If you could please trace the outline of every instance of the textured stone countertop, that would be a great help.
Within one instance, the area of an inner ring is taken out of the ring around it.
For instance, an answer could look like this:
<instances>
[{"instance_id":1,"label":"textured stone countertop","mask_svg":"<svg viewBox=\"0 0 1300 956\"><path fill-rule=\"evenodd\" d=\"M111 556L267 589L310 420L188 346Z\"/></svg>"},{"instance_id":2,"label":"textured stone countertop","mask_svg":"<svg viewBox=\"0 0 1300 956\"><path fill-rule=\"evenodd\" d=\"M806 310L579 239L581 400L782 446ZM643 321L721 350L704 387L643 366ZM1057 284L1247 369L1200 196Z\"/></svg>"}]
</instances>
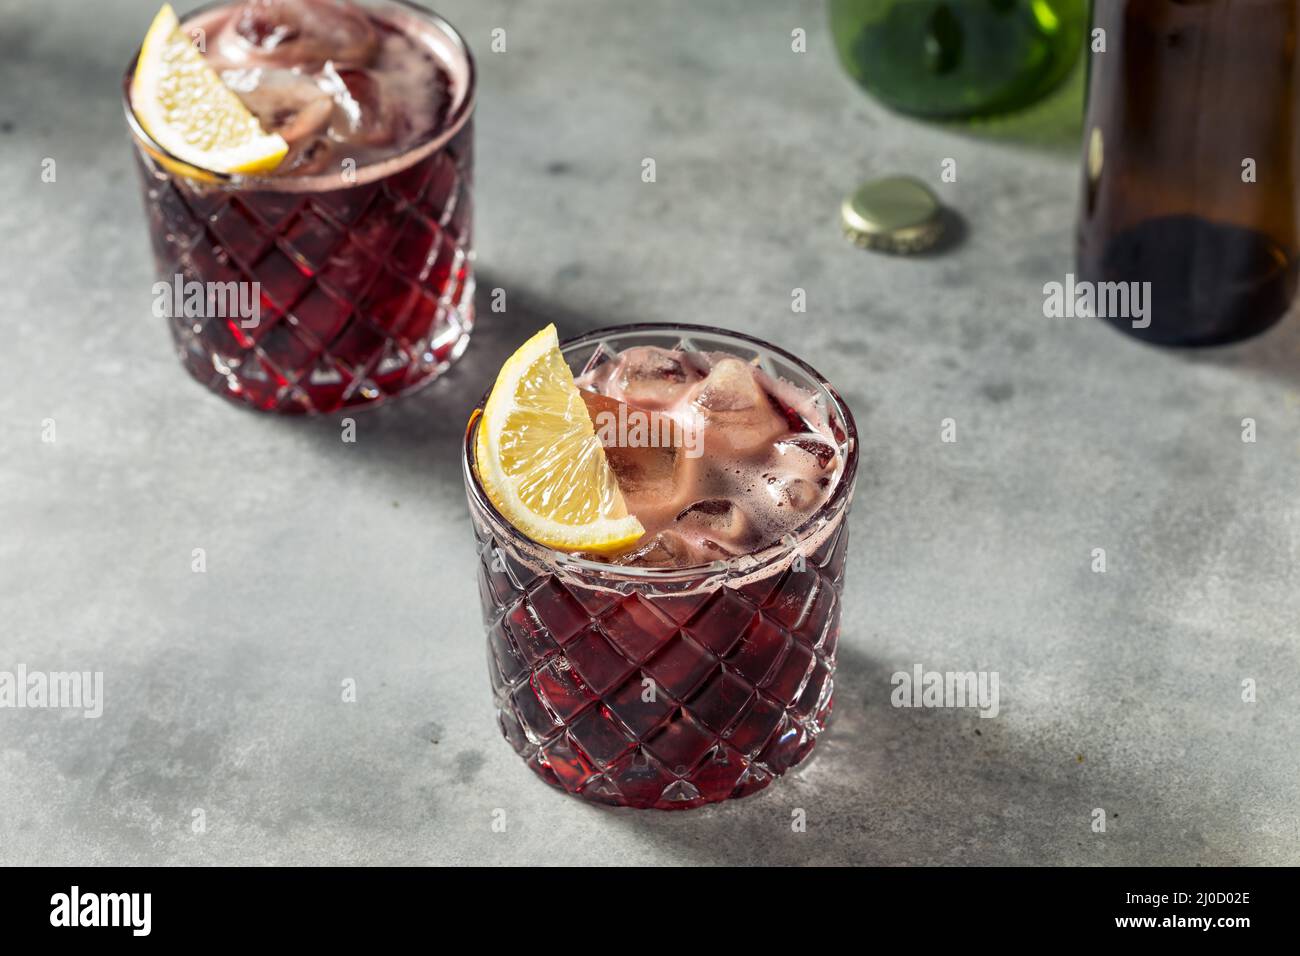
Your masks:
<instances>
[{"instance_id":1,"label":"textured stone countertop","mask_svg":"<svg viewBox=\"0 0 1300 956\"><path fill-rule=\"evenodd\" d=\"M91 17L73 5L1 0L0 253L4 279L0 388L0 669L103 671L105 704L100 720L53 710L0 710L0 863L876 863L1231 864L1299 862L1300 724L1300 320L1245 345L1193 354L1145 347L1090 319L1044 319L1042 285L1071 272L1079 78L1051 103L975 134L896 118L856 91L834 63L822 3L438 0L478 53L477 208L480 290L507 289L508 313L484 312L466 357L436 384L406 401L358 419L358 442L343 444L337 420L282 420L233 409L192 383L175 360L163 321L150 317L151 260L119 102L121 73L158 0L99 0ZM626 321L693 321L736 327L797 351L837 384L856 413L863 440L833 724L810 764L754 798L686 814L614 812L562 796L535 779L497 733L490 701L457 447L468 411L504 357L528 333L552 319L564 334ZM900 260L855 250L837 232L840 197L868 174L895 170L924 176L967 223L961 243L939 255ZM923 668L999 672L1001 713L890 707L891 673ZM492 28L507 29L507 53L488 52ZM957 159L957 183L938 182L942 159ZM790 52L793 28L807 29L808 53ZM807 314L791 313L793 288L807 290ZM657 183L641 182L642 158L656 158ZM193 548L206 549L207 574L191 573ZM940 442L940 421L952 417L959 441ZM1257 420L1258 441L1242 443L1244 417ZM357 702L341 702L343 679L357 681ZM45 157L57 160L57 181L40 181ZM806 811L807 832L792 832L793 810ZM56 442L42 442L43 420L56 421ZM1256 702L1242 702L1243 680L1256 681ZM1100 546L1109 570L1090 570Z\"/></svg>"}]
</instances>

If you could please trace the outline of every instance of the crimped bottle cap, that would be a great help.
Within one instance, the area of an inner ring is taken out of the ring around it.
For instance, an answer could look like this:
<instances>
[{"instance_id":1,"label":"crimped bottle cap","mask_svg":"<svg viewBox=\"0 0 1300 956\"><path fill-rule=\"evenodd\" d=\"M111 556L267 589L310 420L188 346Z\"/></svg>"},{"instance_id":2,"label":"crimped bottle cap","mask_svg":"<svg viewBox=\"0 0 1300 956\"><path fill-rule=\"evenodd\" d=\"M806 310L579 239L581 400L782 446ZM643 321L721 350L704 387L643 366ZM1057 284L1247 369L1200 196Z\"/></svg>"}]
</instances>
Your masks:
<instances>
[{"instance_id":1,"label":"crimped bottle cap","mask_svg":"<svg viewBox=\"0 0 1300 956\"><path fill-rule=\"evenodd\" d=\"M944 232L940 203L927 186L915 178L904 176L891 176L868 181L843 200L841 208L841 220L845 236L862 248L901 254L920 252L935 245Z\"/></svg>"}]
</instances>

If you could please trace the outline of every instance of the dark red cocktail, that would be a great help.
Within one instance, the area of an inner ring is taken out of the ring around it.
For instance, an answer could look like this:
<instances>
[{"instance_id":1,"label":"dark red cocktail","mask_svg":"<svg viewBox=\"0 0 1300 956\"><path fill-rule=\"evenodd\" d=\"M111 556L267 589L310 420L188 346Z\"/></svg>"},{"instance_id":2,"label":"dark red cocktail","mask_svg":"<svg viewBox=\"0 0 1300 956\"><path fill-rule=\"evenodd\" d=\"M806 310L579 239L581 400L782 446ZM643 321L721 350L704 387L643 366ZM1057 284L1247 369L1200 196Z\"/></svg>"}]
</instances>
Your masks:
<instances>
[{"instance_id":1,"label":"dark red cocktail","mask_svg":"<svg viewBox=\"0 0 1300 956\"><path fill-rule=\"evenodd\" d=\"M193 377L238 404L284 413L323 412L374 404L431 381L464 351L473 324L472 163L473 61L461 38L446 21L399 0L352 5L312 0L253 0L204 9L182 23L202 39L204 56L269 132L280 133L291 147L278 168L255 176L224 175L187 166L153 140L135 118L129 92L135 64L126 76L126 115L135 141L159 283L155 287L155 310L164 299L178 353Z\"/></svg>"},{"instance_id":2,"label":"dark red cocktail","mask_svg":"<svg viewBox=\"0 0 1300 956\"><path fill-rule=\"evenodd\" d=\"M574 339L562 348L581 385L671 415L691 404L727 435L723 445L704 443L704 457L656 489L619 475L629 506L646 525L646 538L624 553L599 559L545 549L513 528L486 496L475 466L477 414L466 436L464 472L480 558L478 571L492 685L503 735L536 773L558 788L594 801L637 808L682 809L752 794L807 757L830 714L851 501L857 465L857 440L852 416L826 381L800 360L754 338L702 327L667 325L608 329ZM744 389L761 384L760 406L747 404ZM780 508L797 511L782 534Z\"/></svg>"}]
</instances>

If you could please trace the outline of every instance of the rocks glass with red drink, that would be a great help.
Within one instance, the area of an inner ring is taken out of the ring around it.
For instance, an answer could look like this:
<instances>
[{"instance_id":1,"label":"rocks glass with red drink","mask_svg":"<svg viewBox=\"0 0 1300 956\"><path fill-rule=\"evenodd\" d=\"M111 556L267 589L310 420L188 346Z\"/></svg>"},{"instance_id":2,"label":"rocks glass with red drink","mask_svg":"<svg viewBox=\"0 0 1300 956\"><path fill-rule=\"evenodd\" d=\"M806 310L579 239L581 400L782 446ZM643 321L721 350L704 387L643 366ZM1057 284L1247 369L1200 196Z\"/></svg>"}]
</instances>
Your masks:
<instances>
[{"instance_id":1,"label":"rocks glass with red drink","mask_svg":"<svg viewBox=\"0 0 1300 956\"><path fill-rule=\"evenodd\" d=\"M193 168L157 144L138 121L130 101L134 61L123 84L126 118L135 144L158 277L154 299L164 298L178 355L193 376L221 396L259 410L307 414L375 404L431 381L464 351L473 322L472 130L475 83L474 63L463 40L446 21L404 0L355 3L336 0L248 0L206 7L183 20L207 61L269 132L279 133L290 146L287 155L271 172L243 177Z\"/></svg>"},{"instance_id":2,"label":"rocks glass with red drink","mask_svg":"<svg viewBox=\"0 0 1300 956\"><path fill-rule=\"evenodd\" d=\"M690 461L678 448L671 460L628 457L600 436L627 504L647 533L621 553L596 557L542 548L510 524L485 493L475 462L479 412L472 417L464 448L463 470L478 547L478 577L488 644L488 665L501 731L531 769L554 787L596 802L636 808L683 809L753 794L809 756L830 715L848 535L847 520L859 456L853 417L833 388L809 365L770 344L739 333L689 325L637 325L592 332L560 346L592 413L604 403L672 418L679 426L702 425L702 455Z\"/></svg>"}]
</instances>

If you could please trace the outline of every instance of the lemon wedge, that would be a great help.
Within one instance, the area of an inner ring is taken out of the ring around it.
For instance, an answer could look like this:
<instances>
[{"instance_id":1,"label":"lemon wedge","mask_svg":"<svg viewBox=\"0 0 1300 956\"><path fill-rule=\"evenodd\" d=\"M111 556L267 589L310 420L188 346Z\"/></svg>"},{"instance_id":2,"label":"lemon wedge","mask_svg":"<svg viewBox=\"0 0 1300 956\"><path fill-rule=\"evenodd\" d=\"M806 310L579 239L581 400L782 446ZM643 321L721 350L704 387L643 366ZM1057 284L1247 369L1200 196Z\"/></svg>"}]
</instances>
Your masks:
<instances>
[{"instance_id":1,"label":"lemon wedge","mask_svg":"<svg viewBox=\"0 0 1300 956\"><path fill-rule=\"evenodd\" d=\"M479 478L493 505L519 530L542 545L560 550L606 553L623 549L644 535L644 527L629 512L571 372L560 351L556 329L550 324L523 344L503 365L479 421L475 450Z\"/></svg>"},{"instance_id":2,"label":"lemon wedge","mask_svg":"<svg viewBox=\"0 0 1300 956\"><path fill-rule=\"evenodd\" d=\"M131 104L139 123L155 142L179 159L202 170L246 175L266 172L276 167L289 149L281 135L264 133L257 119L206 62L180 24L171 6L166 4L158 12L143 41L131 86Z\"/></svg>"}]
</instances>

